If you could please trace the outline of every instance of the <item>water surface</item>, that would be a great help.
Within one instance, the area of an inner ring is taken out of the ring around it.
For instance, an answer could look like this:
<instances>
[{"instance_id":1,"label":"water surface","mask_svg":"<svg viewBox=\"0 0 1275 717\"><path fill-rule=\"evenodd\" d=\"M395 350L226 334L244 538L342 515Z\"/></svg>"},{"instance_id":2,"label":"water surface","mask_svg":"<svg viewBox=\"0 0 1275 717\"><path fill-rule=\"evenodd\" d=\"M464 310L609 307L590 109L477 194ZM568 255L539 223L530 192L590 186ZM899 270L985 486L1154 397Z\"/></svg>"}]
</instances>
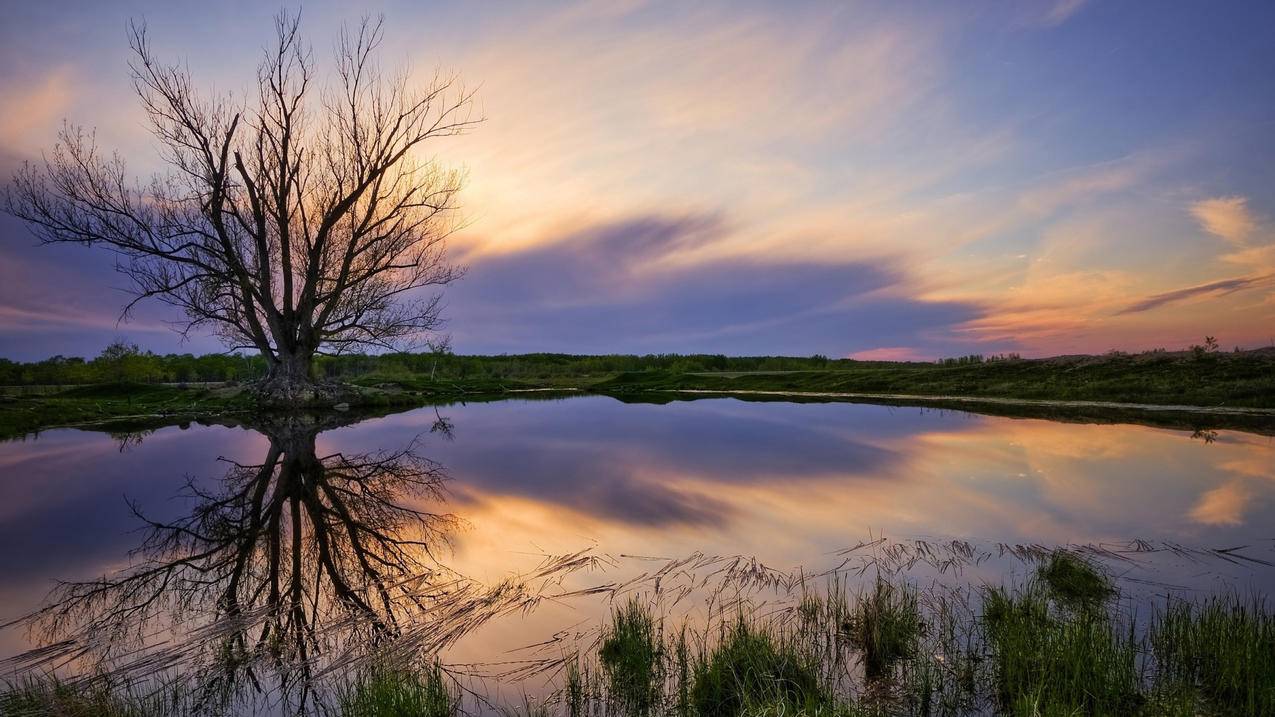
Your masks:
<instances>
[{"instance_id":1,"label":"water surface","mask_svg":"<svg viewBox=\"0 0 1275 717\"><path fill-rule=\"evenodd\" d=\"M876 540L970 545L989 558L962 565L960 580L991 580L1026 568L1004 554L1014 546L1077 545L1112 551L1111 569L1146 594L1269 591L1275 586L1275 535L1275 445L1267 435L1235 431L1180 431L1134 425L1090 425L850 403L747 402L721 398L663 404L627 404L605 397L512 401L431 407L361 421L352 416L318 422L168 427L140 434L61 430L0 444L0 619L15 619L49 604L49 590L60 582L122 575L200 549L227 531L257 530L260 539L225 543L225 575L256 590L216 582L177 606L169 582L144 585L182 610L182 626L263 605L272 588L319 594L310 613L274 623L275 635L295 635L301 645L338 612L323 607L345 588L361 591L374 617L383 584L396 600L409 593L400 578L427 573L431 600L459 585L489 586L534 572L548 557L585 553L586 566L551 579L558 594L636 579L631 590L655 590L648 576L667 561L698 554L701 566L736 555L777 571L822 571L848 562L845 548ZM605 599L549 600L448 640L447 658L459 664L493 663L521 653L509 650L594 625L609 609ZM329 522L327 539L298 543L296 570L270 563L271 550L288 557L289 525L276 526L284 546L271 548L268 513L251 503L257 494L292 496L298 513ZM14 655L51 639L51 634L11 628L0 633L2 655ZM445 622L423 608L404 620ZM318 513L306 513L306 495L320 495ZM158 624L162 610L135 613ZM328 497L340 504L322 519ZM376 633L363 624L359 640Z\"/></svg>"}]
</instances>

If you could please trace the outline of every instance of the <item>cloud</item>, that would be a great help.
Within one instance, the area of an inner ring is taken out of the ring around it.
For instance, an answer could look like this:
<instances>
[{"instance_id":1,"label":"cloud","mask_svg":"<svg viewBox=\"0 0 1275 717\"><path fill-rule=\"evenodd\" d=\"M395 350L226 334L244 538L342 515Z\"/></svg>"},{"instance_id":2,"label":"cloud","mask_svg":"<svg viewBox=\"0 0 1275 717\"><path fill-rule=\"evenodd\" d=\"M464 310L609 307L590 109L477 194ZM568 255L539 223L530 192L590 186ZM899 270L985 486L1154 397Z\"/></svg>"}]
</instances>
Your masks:
<instances>
[{"instance_id":1,"label":"cloud","mask_svg":"<svg viewBox=\"0 0 1275 717\"><path fill-rule=\"evenodd\" d=\"M1246 197L1231 196L1207 199L1196 202L1191 206L1190 211L1205 231L1235 244L1243 244L1254 231L1256 224L1248 209Z\"/></svg>"},{"instance_id":2,"label":"cloud","mask_svg":"<svg viewBox=\"0 0 1275 717\"><path fill-rule=\"evenodd\" d=\"M1051 27L1063 24L1077 13L1087 4L1088 0L1056 0L1044 15L1040 18L1040 24Z\"/></svg>"},{"instance_id":3,"label":"cloud","mask_svg":"<svg viewBox=\"0 0 1275 717\"><path fill-rule=\"evenodd\" d=\"M854 352L848 358L867 361L931 361L934 357L923 353L912 347L882 347Z\"/></svg>"},{"instance_id":4,"label":"cloud","mask_svg":"<svg viewBox=\"0 0 1275 717\"><path fill-rule=\"evenodd\" d=\"M0 87L0 104L5 110L0 112L0 169L19 158L29 158L33 154L31 145L34 137L47 137L50 128L66 113L74 97L72 74L68 67L57 67L22 84L14 84Z\"/></svg>"},{"instance_id":5,"label":"cloud","mask_svg":"<svg viewBox=\"0 0 1275 717\"><path fill-rule=\"evenodd\" d=\"M1275 279L1275 274L1250 277L1241 277L1216 281L1152 295L1141 300L1119 311L1117 315L1133 314L1150 310L1169 304L1201 296L1224 296L1245 289L1266 285Z\"/></svg>"},{"instance_id":6,"label":"cloud","mask_svg":"<svg viewBox=\"0 0 1275 717\"><path fill-rule=\"evenodd\" d=\"M934 345L956 325L974 318L981 310L975 305L956 302L924 301L907 296L899 270L886 262L810 261L735 256L686 263L678 257L725 238L732 230L720 217L709 215L647 215L577 231L559 240L545 240L523 250L476 259L467 278L448 294L459 351L515 351L772 353L841 355L882 345L906 344L935 353Z\"/></svg>"}]
</instances>

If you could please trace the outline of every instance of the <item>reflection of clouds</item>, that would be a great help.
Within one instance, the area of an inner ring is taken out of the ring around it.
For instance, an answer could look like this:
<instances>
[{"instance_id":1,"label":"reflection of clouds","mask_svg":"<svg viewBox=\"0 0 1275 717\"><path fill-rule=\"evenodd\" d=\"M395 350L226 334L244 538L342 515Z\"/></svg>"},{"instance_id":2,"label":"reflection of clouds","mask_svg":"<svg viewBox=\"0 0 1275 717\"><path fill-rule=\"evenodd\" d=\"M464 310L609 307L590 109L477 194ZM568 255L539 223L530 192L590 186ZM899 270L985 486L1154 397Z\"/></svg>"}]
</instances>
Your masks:
<instances>
[{"instance_id":1,"label":"reflection of clouds","mask_svg":"<svg viewBox=\"0 0 1275 717\"><path fill-rule=\"evenodd\" d=\"M1208 446L1179 432L1124 425L1083 425L977 416L957 412L847 404L750 403L723 398L649 406L587 396L565 400L453 405L440 410L455 426L455 439L447 442L427 433L436 413L430 407L325 432L319 437L319 453L365 453L423 436L422 453L448 469L451 500L419 503L421 509L454 511L468 526L439 559L468 576L491 581L533 567L544 553L571 553L592 544L606 554L681 556L694 552L754 555L768 564L784 567L820 562L828 552L877 534L900 538L931 536L1047 544L1144 538L1204 547L1246 544L1264 538L1275 492L1275 445L1266 437L1224 431ZM0 444L0 497L10 509L0 521L0 543L9 547L0 562L10 579L1 592L8 604L30 606L44 595L50 577L85 577L118 565L137 538L123 495L141 498L148 513L179 516L190 505L170 499L182 474L216 475L217 455L259 460L262 441L246 430L194 426L190 430L162 429L125 454L105 435L68 431L50 432L37 441Z\"/></svg>"},{"instance_id":2,"label":"reflection of clouds","mask_svg":"<svg viewBox=\"0 0 1275 717\"><path fill-rule=\"evenodd\" d=\"M572 550L593 539L605 550L674 556L695 550L750 553L791 565L865 536L869 529L895 536L936 535L1049 544L1144 537L1208 543L1235 538L1253 524L1215 522L1186 527L1164 516L1188 516L1203 494L1239 474L1260 474L1270 464L1272 447L1266 439L1225 431L1208 447L1180 432L1125 425L1078 425L849 404L796 404L706 400L665 405L625 405L599 397L554 403L490 404L449 409L458 426L457 442L439 447L441 460L452 469L462 512L475 526L459 540L459 561L493 561L475 547L496 548L487 533L494 530L506 544ZM1252 486L1249 504L1255 507L1270 489ZM393 417L408 431L412 417Z\"/></svg>"},{"instance_id":3,"label":"reflection of clouds","mask_svg":"<svg viewBox=\"0 0 1275 717\"><path fill-rule=\"evenodd\" d=\"M427 408L325 432L319 437L320 453L373 451L424 435L423 452L449 470L452 509L471 526L457 537L457 568L481 565L485 575L498 574L521 551L571 552L595 540L603 551L672 556L691 552L750 553L781 564L796 564L877 531L893 536L946 535L975 539L1052 543L1140 537L1206 544L1247 539L1271 505L1274 448L1268 438L1224 431L1207 447L1180 432L1125 425L1083 425L997 418L953 412L847 404L753 403L722 399L656 405L624 404L602 396L565 400L456 405L440 409L456 426L453 442L428 436L436 413ZM174 475L208 475L217 455L246 456L261 452L260 442L244 430L197 426L187 431L164 428L124 455L103 435L53 431L35 442L0 444L3 474L23 478L0 486L10 510L0 526L6 574L38 581L51 563L75 571L114 561L134 539L122 494L155 500L147 509L179 513L184 505L169 502ZM1188 516L1195 522L1184 525L1165 516Z\"/></svg>"},{"instance_id":4,"label":"reflection of clouds","mask_svg":"<svg viewBox=\"0 0 1275 717\"><path fill-rule=\"evenodd\" d=\"M1238 525L1243 523L1245 510L1252 495L1242 482L1232 481L1207 491L1201 495L1199 500L1189 513L1190 518L1196 522L1213 525Z\"/></svg>"}]
</instances>

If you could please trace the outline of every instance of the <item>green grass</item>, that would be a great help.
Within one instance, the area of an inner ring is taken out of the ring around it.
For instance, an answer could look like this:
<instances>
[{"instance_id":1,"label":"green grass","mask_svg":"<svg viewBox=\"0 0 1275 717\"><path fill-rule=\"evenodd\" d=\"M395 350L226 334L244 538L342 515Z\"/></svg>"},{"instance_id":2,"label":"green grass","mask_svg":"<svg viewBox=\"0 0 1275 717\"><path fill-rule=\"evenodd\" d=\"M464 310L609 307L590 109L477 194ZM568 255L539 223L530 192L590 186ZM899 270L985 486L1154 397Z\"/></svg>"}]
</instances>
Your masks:
<instances>
[{"instance_id":1,"label":"green grass","mask_svg":"<svg viewBox=\"0 0 1275 717\"><path fill-rule=\"evenodd\" d=\"M851 641L860 651L865 674L869 680L885 676L899 660L915 656L924 625L919 612L916 589L907 585L897 586L878 577L871 592L860 596L856 608L843 627Z\"/></svg>"},{"instance_id":2,"label":"green grass","mask_svg":"<svg viewBox=\"0 0 1275 717\"><path fill-rule=\"evenodd\" d=\"M1275 408L1275 351L1193 355L1188 352L993 361L958 365L767 358L692 357L606 357L539 355L487 357L450 356L437 362L443 367L432 374L432 356L405 354L382 357L350 357L351 364L330 380L346 381L350 403L366 406L410 406L440 401L495 398L528 389L577 389L642 402L689 395L675 392L693 389L727 392L862 393L917 397L927 405L948 406L933 397L1037 400L1117 402L1138 404ZM0 396L0 438L46 428L135 416L200 416L253 408L251 393L240 387L216 388L153 384L103 384L82 386L50 395ZM953 407L1000 413L1084 420L1152 421L1196 429L1199 416L1134 413L1108 408L1058 407L953 403ZM1265 416L1210 417L1210 428L1232 427L1269 431L1275 419ZM739 366L770 365L810 366L799 370L730 371ZM627 365L661 367L637 371L606 369Z\"/></svg>"},{"instance_id":3,"label":"green grass","mask_svg":"<svg viewBox=\"0 0 1275 717\"><path fill-rule=\"evenodd\" d=\"M779 635L754 626L741 619L728 632L724 639L708 655L704 656L694 670L689 700L694 713L702 717L731 717L742 714L761 713L780 705L788 708L787 714L805 714L821 710L830 710L835 703L820 683L818 667L813 658L786 641Z\"/></svg>"},{"instance_id":4,"label":"green grass","mask_svg":"<svg viewBox=\"0 0 1275 717\"><path fill-rule=\"evenodd\" d=\"M69 682L52 675L29 675L23 678L6 683L0 694L0 715L11 717L164 717L199 713L192 705L188 691L177 681L152 686L149 690L138 687L126 687L114 685L106 678Z\"/></svg>"},{"instance_id":5,"label":"green grass","mask_svg":"<svg viewBox=\"0 0 1275 717\"><path fill-rule=\"evenodd\" d=\"M1109 579L1099 568L1072 552L1060 549L1053 552L1047 561L1037 572L1037 576L1052 597L1065 606L1076 608L1091 607L1099 604L1113 595L1115 591Z\"/></svg>"},{"instance_id":6,"label":"green grass","mask_svg":"<svg viewBox=\"0 0 1275 717\"><path fill-rule=\"evenodd\" d=\"M1137 403L1168 405L1275 407L1275 357L1265 353L1218 354L1202 359L1176 354L1064 357L1049 359L1002 361L956 366L915 363L848 362L834 369L785 372L745 373L679 373L664 371L628 372L597 384L594 390L616 392L685 390L829 392Z\"/></svg>"},{"instance_id":7,"label":"green grass","mask_svg":"<svg viewBox=\"0 0 1275 717\"><path fill-rule=\"evenodd\" d=\"M360 675L340 698L340 716L345 717L449 717L457 713L457 700L450 690L439 665L423 670L392 666L377 666Z\"/></svg>"},{"instance_id":8,"label":"green grass","mask_svg":"<svg viewBox=\"0 0 1275 717\"><path fill-rule=\"evenodd\" d=\"M599 656L608 681L611 696L626 713L645 715L655 706L663 680L662 672L663 656L662 642L649 607L634 599L613 613L612 623L603 640Z\"/></svg>"},{"instance_id":9,"label":"green grass","mask_svg":"<svg viewBox=\"0 0 1275 717\"><path fill-rule=\"evenodd\" d=\"M1247 602L1233 596L1212 599L1197 605L1178 600L1172 601L1153 627L1150 640L1157 667L1157 685L1162 692L1183 695L1185 700L1199 702L1191 706L1205 713L1248 715L1275 715L1275 618L1260 601Z\"/></svg>"},{"instance_id":10,"label":"green grass","mask_svg":"<svg viewBox=\"0 0 1275 717\"><path fill-rule=\"evenodd\" d=\"M1086 563L1065 567L1068 553L1056 553L1024 586L961 590L919 589L905 581L879 578L862 591L834 578L824 591L802 591L799 603L786 605L740 603L738 616L697 628L668 629L649 603L630 601L617 608L582 653L568 653L547 698L496 709L510 715L721 717L817 715L844 716L1004 714L1027 716L1060 715L1275 715L1275 617L1263 602L1229 596L1193 602L1170 600L1139 629L1112 583L1107 599L1064 600L1044 576L1051 567L1062 576L1100 570ZM101 680L67 683L38 676L10 685L0 696L0 714L128 717L209 712L190 708L187 689L168 687L145 694ZM345 678L325 712L349 717L450 716L474 707L437 664L421 668L378 665ZM482 681L469 686L481 690L498 684Z\"/></svg>"},{"instance_id":11,"label":"green grass","mask_svg":"<svg viewBox=\"0 0 1275 717\"><path fill-rule=\"evenodd\" d=\"M1051 610L1048 597L1034 586L1016 593L993 587L986 594L982 621L992 653L994 693L1002 709L1016 715L1056 715L1085 714L1118 715L1138 713L1145 702L1136 665L1137 648L1130 636L1118 632L1104 611L1088 610L1059 615Z\"/></svg>"},{"instance_id":12,"label":"green grass","mask_svg":"<svg viewBox=\"0 0 1275 717\"><path fill-rule=\"evenodd\" d=\"M225 415L250 409L253 403L239 387L213 389L144 384L110 384L76 387L53 395L37 396L0 397L0 438L18 435L47 428L125 419L140 423L174 424L202 417Z\"/></svg>"}]
</instances>

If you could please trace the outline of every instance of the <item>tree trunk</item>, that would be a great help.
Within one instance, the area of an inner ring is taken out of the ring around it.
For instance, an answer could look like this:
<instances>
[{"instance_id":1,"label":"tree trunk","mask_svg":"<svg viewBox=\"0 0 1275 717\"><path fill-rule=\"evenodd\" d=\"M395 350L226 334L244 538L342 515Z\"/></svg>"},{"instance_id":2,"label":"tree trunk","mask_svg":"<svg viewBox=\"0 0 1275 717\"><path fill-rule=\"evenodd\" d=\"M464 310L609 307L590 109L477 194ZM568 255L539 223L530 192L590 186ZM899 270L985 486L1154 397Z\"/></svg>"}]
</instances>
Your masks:
<instances>
[{"instance_id":1,"label":"tree trunk","mask_svg":"<svg viewBox=\"0 0 1275 717\"><path fill-rule=\"evenodd\" d=\"M259 386L262 401L268 405L275 405L283 407L308 405L322 402L322 392L312 373L313 353L305 350L299 350L292 353L278 352L275 359L271 364L268 374Z\"/></svg>"}]
</instances>

